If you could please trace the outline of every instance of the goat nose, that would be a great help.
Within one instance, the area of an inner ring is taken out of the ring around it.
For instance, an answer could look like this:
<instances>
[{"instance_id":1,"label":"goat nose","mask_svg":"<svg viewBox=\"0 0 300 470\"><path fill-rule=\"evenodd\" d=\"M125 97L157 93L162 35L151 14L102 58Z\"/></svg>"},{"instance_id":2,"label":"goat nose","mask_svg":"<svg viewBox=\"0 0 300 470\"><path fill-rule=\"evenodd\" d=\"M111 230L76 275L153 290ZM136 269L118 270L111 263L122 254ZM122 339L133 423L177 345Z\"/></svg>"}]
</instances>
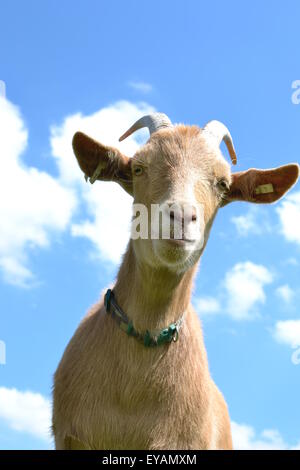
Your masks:
<instances>
[{"instance_id":1,"label":"goat nose","mask_svg":"<svg viewBox=\"0 0 300 470\"><path fill-rule=\"evenodd\" d=\"M170 218L172 222L178 221L184 223L184 221L188 222L193 221L191 222L196 222L197 220L197 211L195 207L193 205L185 203L180 204L176 203L168 203L169 208L170 212Z\"/></svg>"},{"instance_id":2,"label":"goat nose","mask_svg":"<svg viewBox=\"0 0 300 470\"><path fill-rule=\"evenodd\" d=\"M194 222L198 221L197 220L197 212L195 207L193 206L191 206L191 220Z\"/></svg>"}]
</instances>

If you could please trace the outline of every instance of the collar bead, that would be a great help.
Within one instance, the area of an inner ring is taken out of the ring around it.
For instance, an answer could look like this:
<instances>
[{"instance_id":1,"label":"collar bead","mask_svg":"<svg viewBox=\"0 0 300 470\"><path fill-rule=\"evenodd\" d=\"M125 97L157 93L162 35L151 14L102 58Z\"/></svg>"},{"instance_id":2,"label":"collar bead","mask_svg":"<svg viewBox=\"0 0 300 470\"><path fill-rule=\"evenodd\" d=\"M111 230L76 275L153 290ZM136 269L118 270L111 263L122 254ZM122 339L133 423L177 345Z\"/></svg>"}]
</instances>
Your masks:
<instances>
[{"instance_id":1,"label":"collar bead","mask_svg":"<svg viewBox=\"0 0 300 470\"><path fill-rule=\"evenodd\" d=\"M107 314L110 314L113 319L117 322L120 328L130 336L134 337L139 341L144 344L145 347L153 347L162 345L166 343L176 342L179 337L179 331L182 325L184 318L184 313L179 320L169 325L168 327L152 332L148 330L144 333L136 331L131 320L127 316L117 303L113 291L108 289L104 297L104 304Z\"/></svg>"}]
</instances>

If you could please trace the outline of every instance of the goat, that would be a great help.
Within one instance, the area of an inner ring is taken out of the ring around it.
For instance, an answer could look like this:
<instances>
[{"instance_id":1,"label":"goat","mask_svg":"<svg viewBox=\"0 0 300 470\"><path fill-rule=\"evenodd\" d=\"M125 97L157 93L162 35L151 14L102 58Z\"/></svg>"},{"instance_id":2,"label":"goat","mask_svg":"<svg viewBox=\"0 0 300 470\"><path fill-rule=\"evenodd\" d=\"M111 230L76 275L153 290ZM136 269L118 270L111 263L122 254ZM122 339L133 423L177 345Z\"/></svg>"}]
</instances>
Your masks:
<instances>
[{"instance_id":1,"label":"goat","mask_svg":"<svg viewBox=\"0 0 300 470\"><path fill-rule=\"evenodd\" d=\"M224 124L212 120L202 129L196 126L173 125L165 114L155 113L139 119L120 139L125 138L139 128L149 127L151 139L130 159L117 149L105 146L79 131L73 137L73 148L80 167L90 181L116 181L133 197L135 204L141 204L150 210L151 204L188 205L192 214L180 239L171 234L169 238L130 238L114 287L86 315L66 348L54 377L53 404L53 431L56 449L233 449L229 416L225 400L210 376L200 321L190 302L193 281L198 263L208 240L210 230L218 209L233 201L246 201L254 203L271 203L282 197L296 182L299 175L299 165L291 164L268 170L251 169L233 174L219 147L224 139L230 154L232 163L236 164L236 155L231 136ZM193 233L202 208L202 241ZM171 226L179 215L170 216Z\"/></svg>"}]
</instances>

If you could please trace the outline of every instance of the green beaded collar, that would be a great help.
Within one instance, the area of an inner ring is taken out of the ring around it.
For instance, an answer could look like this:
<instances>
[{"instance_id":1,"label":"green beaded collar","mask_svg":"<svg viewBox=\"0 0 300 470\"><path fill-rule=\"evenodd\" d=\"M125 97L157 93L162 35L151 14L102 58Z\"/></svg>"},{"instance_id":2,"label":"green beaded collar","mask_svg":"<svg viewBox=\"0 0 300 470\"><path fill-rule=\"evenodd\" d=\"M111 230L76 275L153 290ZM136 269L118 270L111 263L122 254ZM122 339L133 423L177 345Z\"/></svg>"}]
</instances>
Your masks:
<instances>
[{"instance_id":1,"label":"green beaded collar","mask_svg":"<svg viewBox=\"0 0 300 470\"><path fill-rule=\"evenodd\" d=\"M104 303L107 314L110 314L113 319L118 323L120 328L130 336L135 338L147 347L159 346L173 341L176 342L179 336L179 331L183 323L184 315L176 322L161 330L151 332L147 330L143 333L136 331L131 321L119 306L116 301L113 291L108 289L104 298Z\"/></svg>"}]
</instances>

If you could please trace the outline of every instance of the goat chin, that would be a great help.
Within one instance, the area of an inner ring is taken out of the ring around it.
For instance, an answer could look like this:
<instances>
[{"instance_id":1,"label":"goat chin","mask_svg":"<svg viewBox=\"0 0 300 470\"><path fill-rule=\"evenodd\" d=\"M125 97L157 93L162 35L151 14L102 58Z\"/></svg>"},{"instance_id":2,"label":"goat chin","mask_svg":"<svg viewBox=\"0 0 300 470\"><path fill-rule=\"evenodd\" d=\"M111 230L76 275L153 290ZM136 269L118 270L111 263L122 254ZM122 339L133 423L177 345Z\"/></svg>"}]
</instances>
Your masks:
<instances>
[{"instance_id":1,"label":"goat chin","mask_svg":"<svg viewBox=\"0 0 300 470\"><path fill-rule=\"evenodd\" d=\"M197 242L188 242L166 239L168 240L153 240L153 250L158 260L158 265L160 262L162 266L165 266L173 270L176 270L181 272L187 270L194 264L198 261L201 253L201 249Z\"/></svg>"}]
</instances>

